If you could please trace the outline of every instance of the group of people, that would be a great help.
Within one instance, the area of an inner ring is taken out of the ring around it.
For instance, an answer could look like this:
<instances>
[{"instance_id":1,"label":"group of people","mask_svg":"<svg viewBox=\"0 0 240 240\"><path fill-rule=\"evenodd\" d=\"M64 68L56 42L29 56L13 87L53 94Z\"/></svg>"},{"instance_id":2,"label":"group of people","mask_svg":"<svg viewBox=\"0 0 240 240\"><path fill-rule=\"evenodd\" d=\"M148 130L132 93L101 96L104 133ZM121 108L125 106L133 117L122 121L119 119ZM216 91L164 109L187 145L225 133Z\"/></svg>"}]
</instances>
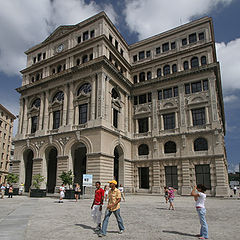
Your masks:
<instances>
[{"instance_id":1,"label":"group of people","mask_svg":"<svg viewBox=\"0 0 240 240\"><path fill-rule=\"evenodd\" d=\"M3 199L6 191L6 194L8 194L8 198L12 198L13 194L13 189L14 189L12 185L8 184L5 186L4 182L3 185L2 183L0 188L1 190L1 198Z\"/></svg>"}]
</instances>

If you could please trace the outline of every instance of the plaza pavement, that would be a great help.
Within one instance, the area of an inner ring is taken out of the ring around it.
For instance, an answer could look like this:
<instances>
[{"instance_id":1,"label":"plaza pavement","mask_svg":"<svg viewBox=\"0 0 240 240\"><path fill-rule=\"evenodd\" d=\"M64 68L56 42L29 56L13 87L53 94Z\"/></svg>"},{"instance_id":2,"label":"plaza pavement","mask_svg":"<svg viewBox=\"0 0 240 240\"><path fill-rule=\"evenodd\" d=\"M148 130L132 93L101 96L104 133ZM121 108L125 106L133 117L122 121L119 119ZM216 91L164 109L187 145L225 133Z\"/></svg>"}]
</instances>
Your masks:
<instances>
[{"instance_id":1,"label":"plaza pavement","mask_svg":"<svg viewBox=\"0 0 240 240\"><path fill-rule=\"evenodd\" d=\"M52 240L79 239L83 240L100 239L94 231L95 226L92 221L90 214L91 199L81 199L76 204L74 200L65 200L63 204L59 204L56 198L46 198L40 199L23 196L15 196L11 199L5 198L0 200L0 240L43 240L47 239ZM176 209L175 211L169 210L162 196L142 195L128 195L125 202L121 202L121 213L126 230L122 235L118 235L118 229L114 214L110 218L107 235L104 239L109 239L113 240L122 239L155 240L166 240L183 239L187 240L196 239L195 235L199 233L200 226L197 214L194 207L194 202L192 197L176 197L174 202ZM208 197L206 205L207 211L207 220L209 227L209 239L221 240L226 239L240 239L240 200L236 198L228 199L214 198Z\"/></svg>"}]
</instances>

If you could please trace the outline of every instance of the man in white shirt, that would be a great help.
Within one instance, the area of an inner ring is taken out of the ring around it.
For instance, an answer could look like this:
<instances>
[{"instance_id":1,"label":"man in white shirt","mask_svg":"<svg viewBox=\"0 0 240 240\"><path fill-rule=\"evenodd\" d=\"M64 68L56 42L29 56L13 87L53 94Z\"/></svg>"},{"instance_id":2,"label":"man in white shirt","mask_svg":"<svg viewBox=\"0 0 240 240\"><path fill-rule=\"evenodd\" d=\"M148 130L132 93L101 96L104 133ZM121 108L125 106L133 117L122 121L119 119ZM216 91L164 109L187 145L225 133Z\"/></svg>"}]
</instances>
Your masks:
<instances>
[{"instance_id":1,"label":"man in white shirt","mask_svg":"<svg viewBox=\"0 0 240 240\"><path fill-rule=\"evenodd\" d=\"M4 198L5 190L6 188L4 182L1 187L1 198L3 199Z\"/></svg>"}]
</instances>

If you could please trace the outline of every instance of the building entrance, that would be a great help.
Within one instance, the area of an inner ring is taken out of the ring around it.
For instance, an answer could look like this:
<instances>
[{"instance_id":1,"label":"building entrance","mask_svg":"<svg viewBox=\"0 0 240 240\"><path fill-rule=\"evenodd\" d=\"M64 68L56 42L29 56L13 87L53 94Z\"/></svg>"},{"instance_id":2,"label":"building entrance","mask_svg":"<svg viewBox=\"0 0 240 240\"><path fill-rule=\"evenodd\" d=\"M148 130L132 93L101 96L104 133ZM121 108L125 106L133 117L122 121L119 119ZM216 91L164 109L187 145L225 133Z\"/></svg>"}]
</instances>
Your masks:
<instances>
[{"instance_id":1,"label":"building entrance","mask_svg":"<svg viewBox=\"0 0 240 240\"><path fill-rule=\"evenodd\" d=\"M51 148L47 154L47 167L48 171L47 172L47 192L50 193L54 193L56 185L57 166L57 150L54 146L54 148Z\"/></svg>"},{"instance_id":2,"label":"building entrance","mask_svg":"<svg viewBox=\"0 0 240 240\"><path fill-rule=\"evenodd\" d=\"M25 192L29 192L29 188L31 187L32 181L32 177L33 161L33 151L31 150L27 150L24 155L26 156L24 156L25 164L25 185L24 183L25 188Z\"/></svg>"},{"instance_id":3,"label":"building entrance","mask_svg":"<svg viewBox=\"0 0 240 240\"><path fill-rule=\"evenodd\" d=\"M139 175L139 188L145 189L149 189L149 167L140 167L139 169L138 167Z\"/></svg>"}]
</instances>

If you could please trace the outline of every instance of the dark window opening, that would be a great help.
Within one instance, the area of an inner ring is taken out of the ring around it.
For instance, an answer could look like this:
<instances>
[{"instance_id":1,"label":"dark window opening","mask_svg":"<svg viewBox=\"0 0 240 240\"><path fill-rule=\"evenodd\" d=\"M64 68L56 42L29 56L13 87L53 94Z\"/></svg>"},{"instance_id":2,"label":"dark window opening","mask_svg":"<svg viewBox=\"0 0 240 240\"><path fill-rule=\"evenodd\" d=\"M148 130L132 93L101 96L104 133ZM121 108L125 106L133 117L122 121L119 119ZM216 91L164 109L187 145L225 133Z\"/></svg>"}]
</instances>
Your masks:
<instances>
[{"instance_id":1,"label":"dark window opening","mask_svg":"<svg viewBox=\"0 0 240 240\"><path fill-rule=\"evenodd\" d=\"M141 144L138 148L138 154L139 156L144 155L148 155L149 153L149 149L147 144Z\"/></svg>"},{"instance_id":2,"label":"dark window opening","mask_svg":"<svg viewBox=\"0 0 240 240\"><path fill-rule=\"evenodd\" d=\"M52 69L52 74L55 74L55 68Z\"/></svg>"},{"instance_id":3,"label":"dark window opening","mask_svg":"<svg viewBox=\"0 0 240 240\"><path fill-rule=\"evenodd\" d=\"M92 59L93 61L93 53L91 53L89 57L91 61Z\"/></svg>"},{"instance_id":4,"label":"dark window opening","mask_svg":"<svg viewBox=\"0 0 240 240\"><path fill-rule=\"evenodd\" d=\"M149 167L140 167L138 168L139 180L139 188L144 189L149 189Z\"/></svg>"},{"instance_id":5,"label":"dark window opening","mask_svg":"<svg viewBox=\"0 0 240 240\"><path fill-rule=\"evenodd\" d=\"M188 61L185 61L183 64L184 70L188 70L189 69L189 65Z\"/></svg>"},{"instance_id":6,"label":"dark window opening","mask_svg":"<svg viewBox=\"0 0 240 240\"><path fill-rule=\"evenodd\" d=\"M31 124L32 122L31 127L31 133L35 133L37 131L37 127L38 117L37 116L33 116L31 119Z\"/></svg>"},{"instance_id":7,"label":"dark window opening","mask_svg":"<svg viewBox=\"0 0 240 240\"><path fill-rule=\"evenodd\" d=\"M203 80L203 90L206 91L208 90L208 80Z\"/></svg>"},{"instance_id":8,"label":"dark window opening","mask_svg":"<svg viewBox=\"0 0 240 240\"><path fill-rule=\"evenodd\" d=\"M88 60L88 56L86 55L85 54L82 58L82 63L86 63Z\"/></svg>"},{"instance_id":9,"label":"dark window opening","mask_svg":"<svg viewBox=\"0 0 240 240\"><path fill-rule=\"evenodd\" d=\"M135 75L133 79L135 84L136 82L137 84L137 75Z\"/></svg>"},{"instance_id":10,"label":"dark window opening","mask_svg":"<svg viewBox=\"0 0 240 240\"><path fill-rule=\"evenodd\" d=\"M190 84L188 83L189 84L185 84L185 94L190 94Z\"/></svg>"},{"instance_id":11,"label":"dark window opening","mask_svg":"<svg viewBox=\"0 0 240 240\"><path fill-rule=\"evenodd\" d=\"M172 98L172 88L168 88L170 89L164 89L163 92L163 98L165 99Z\"/></svg>"},{"instance_id":12,"label":"dark window opening","mask_svg":"<svg viewBox=\"0 0 240 240\"><path fill-rule=\"evenodd\" d=\"M171 49L175 49L176 48L176 44L177 43L173 42L171 44Z\"/></svg>"},{"instance_id":13,"label":"dark window opening","mask_svg":"<svg viewBox=\"0 0 240 240\"><path fill-rule=\"evenodd\" d=\"M148 93L148 102L152 102L152 93Z\"/></svg>"},{"instance_id":14,"label":"dark window opening","mask_svg":"<svg viewBox=\"0 0 240 240\"><path fill-rule=\"evenodd\" d=\"M34 76L31 78L32 83L33 82L35 81Z\"/></svg>"},{"instance_id":15,"label":"dark window opening","mask_svg":"<svg viewBox=\"0 0 240 240\"><path fill-rule=\"evenodd\" d=\"M170 153L176 153L176 143L172 141L169 141L165 143L164 148L164 152L165 154Z\"/></svg>"},{"instance_id":16,"label":"dark window opening","mask_svg":"<svg viewBox=\"0 0 240 240\"><path fill-rule=\"evenodd\" d=\"M149 72L147 72L147 80L151 80L152 78L152 74L149 70Z\"/></svg>"},{"instance_id":17,"label":"dark window opening","mask_svg":"<svg viewBox=\"0 0 240 240\"><path fill-rule=\"evenodd\" d=\"M209 190L211 190L211 180L210 169L210 165L208 164L204 164L200 165L195 165L196 182L197 186L198 184L202 184Z\"/></svg>"},{"instance_id":18,"label":"dark window opening","mask_svg":"<svg viewBox=\"0 0 240 240\"><path fill-rule=\"evenodd\" d=\"M60 64L57 68L57 73L60 73L62 69L62 66Z\"/></svg>"},{"instance_id":19,"label":"dark window opening","mask_svg":"<svg viewBox=\"0 0 240 240\"><path fill-rule=\"evenodd\" d=\"M194 109L192 110L193 126L204 125L205 123L205 108L200 108L198 109Z\"/></svg>"},{"instance_id":20,"label":"dark window opening","mask_svg":"<svg viewBox=\"0 0 240 240\"><path fill-rule=\"evenodd\" d=\"M90 93L92 89L91 88L91 84L89 83L84 83L83 86L82 84L78 90L77 95L78 95L82 92L84 92L86 94Z\"/></svg>"},{"instance_id":21,"label":"dark window opening","mask_svg":"<svg viewBox=\"0 0 240 240\"><path fill-rule=\"evenodd\" d=\"M58 110L59 111L54 111L53 114L53 129L58 129L60 126L60 111Z\"/></svg>"},{"instance_id":22,"label":"dark window opening","mask_svg":"<svg viewBox=\"0 0 240 240\"><path fill-rule=\"evenodd\" d=\"M172 66L172 72L175 73L177 72L177 66L178 65L174 64Z\"/></svg>"},{"instance_id":23,"label":"dark window opening","mask_svg":"<svg viewBox=\"0 0 240 240\"><path fill-rule=\"evenodd\" d=\"M39 53L37 56L37 60L40 61L41 59L41 55L43 54Z\"/></svg>"},{"instance_id":24,"label":"dark window opening","mask_svg":"<svg viewBox=\"0 0 240 240\"><path fill-rule=\"evenodd\" d=\"M115 109L113 109L113 126L116 128L118 128L118 111Z\"/></svg>"},{"instance_id":25,"label":"dark window opening","mask_svg":"<svg viewBox=\"0 0 240 240\"><path fill-rule=\"evenodd\" d=\"M182 39L182 44L183 46L187 45L187 38L183 38L185 39Z\"/></svg>"},{"instance_id":26,"label":"dark window opening","mask_svg":"<svg viewBox=\"0 0 240 240\"><path fill-rule=\"evenodd\" d=\"M33 58L33 63L36 63L36 57Z\"/></svg>"},{"instance_id":27,"label":"dark window opening","mask_svg":"<svg viewBox=\"0 0 240 240\"><path fill-rule=\"evenodd\" d=\"M142 94L144 95L139 95L139 104L143 104L147 102L146 95L147 94Z\"/></svg>"},{"instance_id":28,"label":"dark window opening","mask_svg":"<svg viewBox=\"0 0 240 240\"><path fill-rule=\"evenodd\" d=\"M164 128L165 130L174 129L175 127L175 113L171 113L169 114L165 114L163 115L164 123Z\"/></svg>"},{"instance_id":29,"label":"dark window opening","mask_svg":"<svg viewBox=\"0 0 240 240\"><path fill-rule=\"evenodd\" d=\"M162 44L162 51L164 52L169 51L169 43L166 43Z\"/></svg>"},{"instance_id":30,"label":"dark window opening","mask_svg":"<svg viewBox=\"0 0 240 240\"><path fill-rule=\"evenodd\" d=\"M40 76L39 72L36 76L36 80L37 82L40 78Z\"/></svg>"},{"instance_id":31,"label":"dark window opening","mask_svg":"<svg viewBox=\"0 0 240 240\"><path fill-rule=\"evenodd\" d=\"M87 118L88 104L81 104L83 105L79 105L79 124L83 124L87 122Z\"/></svg>"},{"instance_id":32,"label":"dark window opening","mask_svg":"<svg viewBox=\"0 0 240 240\"><path fill-rule=\"evenodd\" d=\"M44 51L43 55L43 59L47 58L46 57L46 53Z\"/></svg>"},{"instance_id":33,"label":"dark window opening","mask_svg":"<svg viewBox=\"0 0 240 240\"><path fill-rule=\"evenodd\" d=\"M118 51L118 42L119 41L115 40L115 47Z\"/></svg>"},{"instance_id":34,"label":"dark window opening","mask_svg":"<svg viewBox=\"0 0 240 240\"><path fill-rule=\"evenodd\" d=\"M160 67L158 70L157 68L157 77L161 77L162 74L161 69Z\"/></svg>"},{"instance_id":35,"label":"dark window opening","mask_svg":"<svg viewBox=\"0 0 240 240\"><path fill-rule=\"evenodd\" d=\"M112 44L113 39L114 38L110 35L109 34L109 39Z\"/></svg>"},{"instance_id":36,"label":"dark window opening","mask_svg":"<svg viewBox=\"0 0 240 240\"><path fill-rule=\"evenodd\" d=\"M136 96L134 96L134 105L138 105L138 97Z\"/></svg>"},{"instance_id":37,"label":"dark window opening","mask_svg":"<svg viewBox=\"0 0 240 240\"><path fill-rule=\"evenodd\" d=\"M89 35L88 31L87 31L83 33L83 41L84 41L88 40L89 36Z\"/></svg>"},{"instance_id":38,"label":"dark window opening","mask_svg":"<svg viewBox=\"0 0 240 240\"><path fill-rule=\"evenodd\" d=\"M191 83L191 85L192 93L201 92L202 90L201 81L199 81L197 82Z\"/></svg>"},{"instance_id":39,"label":"dark window opening","mask_svg":"<svg viewBox=\"0 0 240 240\"><path fill-rule=\"evenodd\" d=\"M165 77L167 75L170 74L170 66L169 65L165 65L163 69L163 73Z\"/></svg>"},{"instance_id":40,"label":"dark window opening","mask_svg":"<svg viewBox=\"0 0 240 240\"><path fill-rule=\"evenodd\" d=\"M178 181L177 166L165 166L165 175L166 183L166 187L173 187L174 189L178 189Z\"/></svg>"},{"instance_id":41,"label":"dark window opening","mask_svg":"<svg viewBox=\"0 0 240 240\"><path fill-rule=\"evenodd\" d=\"M81 43L81 37L80 35L77 39L78 43Z\"/></svg>"},{"instance_id":42,"label":"dark window opening","mask_svg":"<svg viewBox=\"0 0 240 240\"><path fill-rule=\"evenodd\" d=\"M114 99L120 98L118 92L113 88L112 90L111 97Z\"/></svg>"},{"instance_id":43,"label":"dark window opening","mask_svg":"<svg viewBox=\"0 0 240 240\"><path fill-rule=\"evenodd\" d=\"M151 52L150 51L146 51L146 56L147 58L151 56Z\"/></svg>"},{"instance_id":44,"label":"dark window opening","mask_svg":"<svg viewBox=\"0 0 240 240\"><path fill-rule=\"evenodd\" d=\"M146 52L142 51L140 52L139 53L139 60L140 60L145 58L145 53Z\"/></svg>"},{"instance_id":45,"label":"dark window opening","mask_svg":"<svg viewBox=\"0 0 240 240\"><path fill-rule=\"evenodd\" d=\"M174 96L175 97L179 96L178 95L178 87L177 86L173 88Z\"/></svg>"},{"instance_id":46,"label":"dark window opening","mask_svg":"<svg viewBox=\"0 0 240 240\"><path fill-rule=\"evenodd\" d=\"M133 61L136 62L137 60L137 55L134 55L133 57Z\"/></svg>"},{"instance_id":47,"label":"dark window opening","mask_svg":"<svg viewBox=\"0 0 240 240\"><path fill-rule=\"evenodd\" d=\"M94 38L95 36L95 31L93 29L90 33L90 38Z\"/></svg>"},{"instance_id":48,"label":"dark window opening","mask_svg":"<svg viewBox=\"0 0 240 240\"><path fill-rule=\"evenodd\" d=\"M64 93L62 91L58 91L60 92L57 92L53 98L53 103L55 100L62 101L64 100Z\"/></svg>"},{"instance_id":49,"label":"dark window opening","mask_svg":"<svg viewBox=\"0 0 240 240\"><path fill-rule=\"evenodd\" d=\"M204 37L204 32L202 32L198 34L199 40L204 40L205 36Z\"/></svg>"},{"instance_id":50,"label":"dark window opening","mask_svg":"<svg viewBox=\"0 0 240 240\"><path fill-rule=\"evenodd\" d=\"M80 65L80 61L79 57L76 61L76 64L77 66Z\"/></svg>"},{"instance_id":51,"label":"dark window opening","mask_svg":"<svg viewBox=\"0 0 240 240\"><path fill-rule=\"evenodd\" d=\"M143 133L148 132L148 118L144 118L142 119L138 119L139 131L139 133Z\"/></svg>"},{"instance_id":52,"label":"dark window opening","mask_svg":"<svg viewBox=\"0 0 240 240\"><path fill-rule=\"evenodd\" d=\"M197 57L193 57L191 60L191 68L199 67L199 62Z\"/></svg>"},{"instance_id":53,"label":"dark window opening","mask_svg":"<svg viewBox=\"0 0 240 240\"><path fill-rule=\"evenodd\" d=\"M197 41L197 37L196 33L192 33L194 34L190 34L189 37L189 43L193 43Z\"/></svg>"},{"instance_id":54,"label":"dark window opening","mask_svg":"<svg viewBox=\"0 0 240 240\"><path fill-rule=\"evenodd\" d=\"M143 72L142 71L139 75L139 82L141 82L145 81L145 73Z\"/></svg>"},{"instance_id":55,"label":"dark window opening","mask_svg":"<svg viewBox=\"0 0 240 240\"><path fill-rule=\"evenodd\" d=\"M204 138L197 138L194 142L194 151L207 151L208 149L208 143L206 139Z\"/></svg>"},{"instance_id":56,"label":"dark window opening","mask_svg":"<svg viewBox=\"0 0 240 240\"><path fill-rule=\"evenodd\" d=\"M201 59L201 65L206 65L207 63L207 61L206 56L202 56Z\"/></svg>"},{"instance_id":57,"label":"dark window opening","mask_svg":"<svg viewBox=\"0 0 240 240\"><path fill-rule=\"evenodd\" d=\"M32 104L32 108L33 107L39 108L41 103L41 102L40 98L37 98L37 100L36 98Z\"/></svg>"},{"instance_id":58,"label":"dark window opening","mask_svg":"<svg viewBox=\"0 0 240 240\"><path fill-rule=\"evenodd\" d=\"M157 47L156 50L156 54L160 54L161 52L161 51L160 47Z\"/></svg>"},{"instance_id":59,"label":"dark window opening","mask_svg":"<svg viewBox=\"0 0 240 240\"><path fill-rule=\"evenodd\" d=\"M120 53L123 57L123 53L124 53L123 49L120 49Z\"/></svg>"},{"instance_id":60,"label":"dark window opening","mask_svg":"<svg viewBox=\"0 0 240 240\"><path fill-rule=\"evenodd\" d=\"M162 90L159 90L158 93L158 100L162 100Z\"/></svg>"}]
</instances>

